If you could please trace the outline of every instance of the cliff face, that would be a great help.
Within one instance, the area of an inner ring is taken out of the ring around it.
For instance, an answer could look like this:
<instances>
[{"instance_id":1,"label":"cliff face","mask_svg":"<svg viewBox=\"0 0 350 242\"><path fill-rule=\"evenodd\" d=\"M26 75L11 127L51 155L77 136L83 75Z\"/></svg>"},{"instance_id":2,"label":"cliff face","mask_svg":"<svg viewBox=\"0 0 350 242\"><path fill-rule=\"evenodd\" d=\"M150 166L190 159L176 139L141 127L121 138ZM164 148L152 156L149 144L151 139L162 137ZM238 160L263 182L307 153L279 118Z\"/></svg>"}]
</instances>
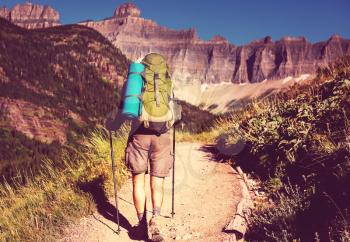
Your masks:
<instances>
[{"instance_id":1,"label":"cliff face","mask_svg":"<svg viewBox=\"0 0 350 242\"><path fill-rule=\"evenodd\" d=\"M5 20L10 20L10 10L5 7L0 7L0 17L7 19Z\"/></svg>"},{"instance_id":2,"label":"cliff face","mask_svg":"<svg viewBox=\"0 0 350 242\"><path fill-rule=\"evenodd\" d=\"M60 16L58 12L52 8L48 6L39 5L30 3L31 2L27 2L23 4L18 4L14 6L12 10L10 10L5 7L0 7L0 17L2 17L21 27L29 29L33 29L51 27L55 26L60 25Z\"/></svg>"},{"instance_id":3,"label":"cliff face","mask_svg":"<svg viewBox=\"0 0 350 242\"><path fill-rule=\"evenodd\" d=\"M350 53L350 41L343 39L339 36L333 36L327 41L311 44L302 37L295 38L291 37L285 37L277 41L273 42L270 37L255 41L243 46L236 46L230 43L222 37L216 35L211 41L204 41L198 38L194 29L176 31L161 26L150 20L140 17L140 10L134 5L129 3L118 7L113 17L102 21L88 21L81 24L95 29L104 35L130 59L137 59L150 52L158 52L166 56L171 66L173 73L173 78L178 82L185 83L217 83L221 82L244 83L251 83L260 82L266 79L278 79L290 76L298 76L302 74L314 74L318 67L324 65L340 56Z\"/></svg>"},{"instance_id":4,"label":"cliff face","mask_svg":"<svg viewBox=\"0 0 350 242\"><path fill-rule=\"evenodd\" d=\"M269 36L242 46L236 46L230 43L224 38L220 36L214 36L212 40L206 41L199 39L194 29L184 30L174 30L163 27L151 20L142 18L140 10L133 3L126 3L116 9L113 16L101 21L87 21L79 24L93 28L105 36L130 59L137 59L150 52L158 52L164 55L170 63L174 79L177 83L186 84L195 84L228 82L237 83L253 83L260 82L266 79L279 79L289 76L298 76L304 74L314 74L319 66L325 65L340 56L350 53L350 40L346 40L337 35L332 36L328 41L311 44L302 37L285 37L277 41L272 41ZM59 13L47 6L35 5L28 2L22 5L16 5L11 11L5 8L0 8L0 15L18 25L27 28L39 28L59 25Z\"/></svg>"}]
</instances>

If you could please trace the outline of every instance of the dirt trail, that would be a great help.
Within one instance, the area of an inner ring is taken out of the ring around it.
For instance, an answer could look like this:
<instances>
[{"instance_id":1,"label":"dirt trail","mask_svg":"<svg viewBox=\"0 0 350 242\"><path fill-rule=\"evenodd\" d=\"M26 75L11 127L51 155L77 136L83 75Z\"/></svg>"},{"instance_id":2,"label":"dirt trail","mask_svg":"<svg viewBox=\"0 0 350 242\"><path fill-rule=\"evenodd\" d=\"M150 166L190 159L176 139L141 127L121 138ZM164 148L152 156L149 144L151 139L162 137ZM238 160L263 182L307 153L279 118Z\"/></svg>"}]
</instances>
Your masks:
<instances>
[{"instance_id":1,"label":"dirt trail","mask_svg":"<svg viewBox=\"0 0 350 242\"><path fill-rule=\"evenodd\" d=\"M166 236L166 241L229 241L229 236L222 232L223 227L228 223L235 211L237 205L241 197L241 189L239 183L239 175L231 169L228 164L215 161L211 154L205 150L207 149L199 144L187 143L178 143L176 153L176 166L175 205L175 217L171 219L171 177L165 179L165 195L162 209L163 231ZM128 233L130 229L137 221L135 209L133 205L131 180L128 180L119 193L119 206L121 226L121 232L118 236L114 231L117 227L114 205L114 200L105 201L105 204L97 204L99 211L90 217L82 218L78 223L67 228L66 235L59 241L86 241L117 242L136 241L134 237ZM150 218L152 210L149 187L147 193L147 217Z\"/></svg>"}]
</instances>

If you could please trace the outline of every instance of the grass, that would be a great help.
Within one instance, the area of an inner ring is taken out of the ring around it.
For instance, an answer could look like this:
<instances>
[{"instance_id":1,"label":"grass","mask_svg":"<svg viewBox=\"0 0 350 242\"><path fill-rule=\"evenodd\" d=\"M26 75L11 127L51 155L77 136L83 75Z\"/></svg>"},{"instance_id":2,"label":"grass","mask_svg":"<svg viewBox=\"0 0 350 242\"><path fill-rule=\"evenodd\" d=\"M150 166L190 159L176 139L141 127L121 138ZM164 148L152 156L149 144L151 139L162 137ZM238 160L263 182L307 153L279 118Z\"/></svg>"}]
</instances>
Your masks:
<instances>
[{"instance_id":1,"label":"grass","mask_svg":"<svg viewBox=\"0 0 350 242\"><path fill-rule=\"evenodd\" d=\"M209 144L213 143L215 139L213 138L215 137L212 133L212 131L204 131L200 133L194 133L190 131L185 131L179 130L177 127L176 132L176 141L179 142L196 142L204 144Z\"/></svg>"},{"instance_id":2,"label":"grass","mask_svg":"<svg viewBox=\"0 0 350 242\"><path fill-rule=\"evenodd\" d=\"M320 70L317 78L305 86L296 85L287 93L280 94L272 99L253 103L246 109L218 121L217 125L208 133L209 139L217 138L215 142L218 152L230 157L247 172L252 174L263 182L263 187L273 202L272 206L255 211L247 236L248 240L258 241L262 240L275 241L320 241L345 241L350 239L349 235L350 231L348 213L350 201L350 194L348 188L350 177L350 147L349 138L350 128L349 124L350 112L350 57L346 57L324 69Z\"/></svg>"},{"instance_id":3,"label":"grass","mask_svg":"<svg viewBox=\"0 0 350 242\"><path fill-rule=\"evenodd\" d=\"M91 182L97 179L103 179L105 192L112 195L112 178L109 141L107 130L101 129L96 129L89 137L85 138L84 145L72 155L72 153L63 153L61 156L63 166L58 169L55 165L54 161L47 159L43 164L39 175L33 176L28 174L19 176L20 179L12 178L11 183L7 182L0 185L0 241L52 241L60 235L62 236L64 226L82 216L89 214L95 210L94 203L90 195L82 191L79 187L84 184ZM128 129L125 127L113 137L113 145L115 153L116 163L116 172L119 189L127 177L125 166L122 161L127 138Z\"/></svg>"},{"instance_id":4,"label":"grass","mask_svg":"<svg viewBox=\"0 0 350 242\"><path fill-rule=\"evenodd\" d=\"M250 237L260 239L262 234L264 235L264 240L269 241L280 241L287 242L299 239L295 236L301 228L299 227L305 225L302 221L302 216L299 216L310 208L309 195L307 191L303 191L299 186L285 185L285 191L283 192L278 191L276 194L276 204L264 208L264 210L254 213L250 219L254 227L251 228ZM289 198L293 196L293 200Z\"/></svg>"}]
</instances>

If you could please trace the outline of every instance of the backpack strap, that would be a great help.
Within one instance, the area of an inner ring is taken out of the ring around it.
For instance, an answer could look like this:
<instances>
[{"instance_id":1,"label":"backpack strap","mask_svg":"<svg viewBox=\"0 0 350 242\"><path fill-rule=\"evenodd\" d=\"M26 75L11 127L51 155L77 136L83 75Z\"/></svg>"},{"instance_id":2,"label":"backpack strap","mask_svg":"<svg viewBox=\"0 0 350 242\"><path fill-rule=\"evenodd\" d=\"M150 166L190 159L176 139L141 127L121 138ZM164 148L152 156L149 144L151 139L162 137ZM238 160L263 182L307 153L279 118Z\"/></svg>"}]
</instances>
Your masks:
<instances>
[{"instance_id":1,"label":"backpack strap","mask_svg":"<svg viewBox=\"0 0 350 242\"><path fill-rule=\"evenodd\" d=\"M168 63L166 66L166 78L170 78L171 80L170 69Z\"/></svg>"},{"instance_id":2,"label":"backpack strap","mask_svg":"<svg viewBox=\"0 0 350 242\"><path fill-rule=\"evenodd\" d=\"M160 106L159 97L159 89L158 85L159 75L158 73L154 72L154 90L156 105L158 107Z\"/></svg>"},{"instance_id":3,"label":"backpack strap","mask_svg":"<svg viewBox=\"0 0 350 242\"><path fill-rule=\"evenodd\" d=\"M142 95L130 94L131 95L126 95L125 98L128 97L136 97L140 99L141 100L142 99Z\"/></svg>"},{"instance_id":4,"label":"backpack strap","mask_svg":"<svg viewBox=\"0 0 350 242\"><path fill-rule=\"evenodd\" d=\"M140 72L129 72L129 74L139 74L141 75L145 72L144 71Z\"/></svg>"},{"instance_id":5,"label":"backpack strap","mask_svg":"<svg viewBox=\"0 0 350 242\"><path fill-rule=\"evenodd\" d=\"M145 128L149 128L149 121L144 121L144 126Z\"/></svg>"}]
</instances>

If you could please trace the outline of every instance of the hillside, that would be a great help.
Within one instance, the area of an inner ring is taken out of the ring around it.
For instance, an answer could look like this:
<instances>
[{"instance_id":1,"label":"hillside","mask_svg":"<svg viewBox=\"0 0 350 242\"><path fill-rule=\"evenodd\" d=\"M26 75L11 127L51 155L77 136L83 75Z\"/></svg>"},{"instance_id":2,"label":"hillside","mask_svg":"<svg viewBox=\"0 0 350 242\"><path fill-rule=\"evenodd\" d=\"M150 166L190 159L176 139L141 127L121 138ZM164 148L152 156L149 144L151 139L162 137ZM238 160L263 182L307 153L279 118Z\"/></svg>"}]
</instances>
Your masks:
<instances>
[{"instance_id":1,"label":"hillside","mask_svg":"<svg viewBox=\"0 0 350 242\"><path fill-rule=\"evenodd\" d=\"M62 145L75 142L77 137L87 131L89 127L93 127L102 122L108 112L118 105L120 87L127 72L128 61L125 56L96 31L82 26L72 25L34 30L27 30L16 26L5 20L0 18L0 137L1 147L0 158L1 162L0 173L9 172L17 167L22 169L36 166L42 158L48 156L52 159Z\"/></svg>"},{"instance_id":2,"label":"hillside","mask_svg":"<svg viewBox=\"0 0 350 242\"><path fill-rule=\"evenodd\" d=\"M216 118L218 118L218 116L216 116L211 113L196 106L194 106L184 101L177 102L181 105L182 109L182 116L181 123L177 127L183 131L188 131L192 133L200 133L208 130L212 127L214 123Z\"/></svg>"},{"instance_id":3,"label":"hillside","mask_svg":"<svg viewBox=\"0 0 350 242\"><path fill-rule=\"evenodd\" d=\"M320 70L317 77L309 85L303 86L296 85L287 92L279 95L274 101L255 103L241 112L232 114L228 119L222 120L216 128L216 135L217 151L229 157L233 160L234 165L239 165L247 172L261 181L261 189L266 193L266 199L257 203L256 210L252 217L247 239L251 241L348 241L350 237L349 214L350 194L349 190L350 172L350 149L349 136L350 128L349 124L350 114L350 57L344 57L327 68Z\"/></svg>"}]
</instances>

